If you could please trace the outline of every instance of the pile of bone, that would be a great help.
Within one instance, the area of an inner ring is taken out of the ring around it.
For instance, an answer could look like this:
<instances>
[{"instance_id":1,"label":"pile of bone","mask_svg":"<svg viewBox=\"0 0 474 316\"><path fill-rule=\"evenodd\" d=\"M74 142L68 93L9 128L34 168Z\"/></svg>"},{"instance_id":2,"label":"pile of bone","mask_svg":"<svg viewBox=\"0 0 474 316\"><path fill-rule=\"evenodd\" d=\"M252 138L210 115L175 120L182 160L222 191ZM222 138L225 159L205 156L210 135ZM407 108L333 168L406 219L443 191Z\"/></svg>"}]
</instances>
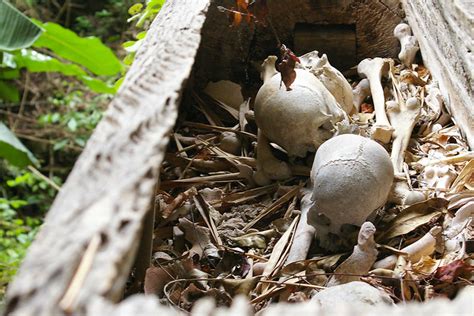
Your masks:
<instances>
[{"instance_id":1,"label":"pile of bone","mask_svg":"<svg viewBox=\"0 0 474 316\"><path fill-rule=\"evenodd\" d=\"M373 213L389 202L405 206L426 200L427 196L423 192L413 190L406 170L405 155L414 128L422 110L422 103L439 95L439 90L427 84L429 74L424 78L413 63L419 47L407 24L399 24L393 34L400 40L401 50L399 55L400 65L395 65L394 59L380 58L368 58L359 63L357 70L362 80L353 88L339 71L330 65L326 55L319 57L316 51L299 57L301 61L291 92L281 87L281 75L275 69L276 56L269 56L263 64L262 77L264 83L257 95L254 106L255 118L258 127L257 168L254 177L256 184L264 185L273 180L288 179L293 173L290 165L277 159L272 155L271 144L276 144L287 152L289 157L305 157L309 151L316 152L311 172L311 184L302 203L302 213L288 258L287 263L305 259L315 234L321 247L332 250L345 225L361 226L358 241L352 255L337 268L334 276L328 281L328 286L338 285L361 280L358 276L368 273L372 268L391 269L395 266L398 256L393 255L375 263L378 254L374 240L375 226L368 221ZM402 250L413 263L423 256L432 254L441 231L440 227L435 227L422 238ZM360 112L362 104L370 95L372 99L375 117L364 133L359 129L352 127L354 121L364 117ZM472 218L473 208L471 204L467 216L461 215L463 226ZM432 124L425 133L435 132L439 125ZM445 244L449 244L452 240L445 238ZM432 95L424 96L425 91Z\"/></svg>"},{"instance_id":2,"label":"pile of bone","mask_svg":"<svg viewBox=\"0 0 474 316\"><path fill-rule=\"evenodd\" d=\"M405 208L433 197L426 190L413 190L406 156L413 158L407 152L414 127L423 118L427 123L418 128L417 133L424 136L436 134L451 120L443 107L443 99L436 83L431 81L429 71L413 62L420 47L407 24L401 23L394 30L394 35L400 42L399 64L389 58L366 58L356 68L361 81L352 87L340 72L330 64L325 53L320 57L316 50L299 57L300 62L296 66L296 78L289 91L283 87L281 75L276 69L277 56L269 56L262 65L261 77L264 83L258 91L254 104L254 111L246 112L258 125L256 170L252 177L257 185L266 185L276 180L285 180L298 173L295 165L277 159L273 154L274 147L285 151L292 162L296 157L307 158L309 152L316 152L311 171L311 181L301 201L301 214L285 265L307 258L310 247L315 237L320 247L329 251L345 249L354 245L350 238L346 238L347 226L359 229L357 242L351 255L338 266L326 284L329 288L314 295L313 300L322 306L333 306L332 298L341 297L346 301L371 302L375 304L392 301L387 295L360 281L360 276L376 271L393 278L402 273L397 260L402 257L395 254L377 261L378 252L374 238L376 227L369 221L388 203ZM474 199L470 194L467 199L455 197L450 202L459 209L453 218L449 218L443 228L436 226L415 242L399 250L409 262L415 262L434 253L436 248L452 249L455 258L462 258L466 252L460 246L466 238L466 227L473 223ZM437 165L431 161L418 171L426 185L435 189L437 196L442 196L453 182L456 174L449 167ZM229 93L216 97L238 106L243 100L234 100ZM374 110L366 111L368 98L372 100Z\"/></svg>"},{"instance_id":3,"label":"pile of bone","mask_svg":"<svg viewBox=\"0 0 474 316\"><path fill-rule=\"evenodd\" d=\"M311 174L313 186L311 190L312 211L309 217L310 223L316 227L323 246L329 246L328 233L337 234L343 224L361 225L373 211L383 206L389 197L394 202L401 204L411 204L425 199L424 193L411 191L405 181L394 181L394 177L403 179L404 156L416 121L420 113L420 87L411 81L400 82L399 77L419 77L410 69L419 46L407 24L399 24L393 33L400 39L402 49L399 56L404 68L397 79L394 74L394 61L390 59L370 58L361 61L357 68L360 76L364 78L354 90L341 73L329 63L326 54L319 58L317 50L300 57L301 63L291 91L281 88L281 75L275 69L276 56L269 56L263 64L262 78L264 82L257 95L254 107L258 133L256 182L262 185L274 180L287 179L291 174L291 167L286 163L278 160L272 155L270 143L275 143L284 149L289 156L304 157L308 152L317 150ZM375 110L375 121L370 131L370 138L354 135L339 135L350 130L351 115L358 114L361 103L371 94ZM385 92L381 82L383 76L390 77L393 88ZM383 144L392 143L391 156L377 141Z\"/></svg>"}]
</instances>

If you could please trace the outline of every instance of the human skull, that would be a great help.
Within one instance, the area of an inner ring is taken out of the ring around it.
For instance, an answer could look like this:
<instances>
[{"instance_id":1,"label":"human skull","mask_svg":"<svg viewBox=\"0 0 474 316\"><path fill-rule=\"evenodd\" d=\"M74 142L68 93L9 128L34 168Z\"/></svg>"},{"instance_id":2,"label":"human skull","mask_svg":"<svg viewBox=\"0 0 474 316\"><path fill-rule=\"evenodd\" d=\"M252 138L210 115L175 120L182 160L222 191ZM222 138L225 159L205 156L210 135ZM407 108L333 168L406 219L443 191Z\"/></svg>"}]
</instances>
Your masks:
<instances>
[{"instance_id":1,"label":"human skull","mask_svg":"<svg viewBox=\"0 0 474 316\"><path fill-rule=\"evenodd\" d=\"M304 157L308 151L314 152L322 143L334 135L336 123L341 121L347 116L334 97L317 77L306 69L296 69L296 79L291 86L292 90L288 91L282 83L281 74L275 69L276 56L270 56L264 61L262 75L264 83L258 92L255 101L255 117L258 127L269 140L277 144L287 151L290 156Z\"/></svg>"},{"instance_id":2,"label":"human skull","mask_svg":"<svg viewBox=\"0 0 474 316\"><path fill-rule=\"evenodd\" d=\"M340 236L341 232L341 227L345 224L360 226L372 212L385 204L394 178L394 170L389 156L385 149L375 141L356 135L347 134L337 136L327 141L320 146L316 154L311 173L311 200L313 204L308 214L308 223L316 228L316 233L322 247L329 249L334 248L335 237Z\"/></svg>"}]
</instances>

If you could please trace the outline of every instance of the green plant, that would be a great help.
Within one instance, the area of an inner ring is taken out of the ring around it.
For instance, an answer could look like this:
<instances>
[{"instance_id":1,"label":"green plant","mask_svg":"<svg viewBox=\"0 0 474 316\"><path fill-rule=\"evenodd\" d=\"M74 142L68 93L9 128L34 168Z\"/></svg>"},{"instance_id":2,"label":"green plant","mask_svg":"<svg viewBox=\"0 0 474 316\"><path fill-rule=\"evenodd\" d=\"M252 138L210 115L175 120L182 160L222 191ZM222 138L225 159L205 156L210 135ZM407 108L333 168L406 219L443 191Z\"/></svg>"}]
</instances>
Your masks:
<instances>
[{"instance_id":1,"label":"green plant","mask_svg":"<svg viewBox=\"0 0 474 316\"><path fill-rule=\"evenodd\" d=\"M27 248L33 240L42 222L41 218L44 214L55 196L56 192L46 180L31 172L2 163L0 166L0 176L4 185L0 186L0 297L2 297L5 286L11 280L26 252ZM58 184L62 183L60 179L56 177L52 179Z\"/></svg>"},{"instance_id":2,"label":"green plant","mask_svg":"<svg viewBox=\"0 0 474 316\"><path fill-rule=\"evenodd\" d=\"M5 1L0 0L0 55L1 59L0 68L0 99L19 103L19 91L9 81L20 77L20 69L25 69L31 72L59 72L65 75L77 78L94 91L104 93L115 93L116 88L96 76L114 76L122 71L122 66L111 50L107 47L96 37L81 38L71 31L55 23L42 23L38 21L29 19ZM20 166L37 163L35 158L3 123L0 127L0 156L7 159L13 164ZM69 127L74 126L75 119L71 118ZM26 47L34 45L34 49Z\"/></svg>"},{"instance_id":3,"label":"green plant","mask_svg":"<svg viewBox=\"0 0 474 316\"><path fill-rule=\"evenodd\" d=\"M165 2L165 0L147 0L144 6L140 1L136 3L129 8L128 12L131 16L126 22L135 22L136 20L135 27L138 29L144 30L135 35L135 40L131 40L126 42L122 45L127 53L126 57L124 59L124 63L127 65L131 65L134 59L136 53L141 45L143 41L146 36L150 24L158 13Z\"/></svg>"},{"instance_id":4,"label":"green plant","mask_svg":"<svg viewBox=\"0 0 474 316\"><path fill-rule=\"evenodd\" d=\"M63 96L59 95L49 98L49 101L57 107L57 110L40 116L38 121L43 126L58 126L65 132L56 139L52 149L56 151L62 149L69 145L74 146L84 147L87 140L102 117L103 110L101 105L109 101L108 95L99 95L95 96L85 104L84 99L84 95L82 91L77 90Z\"/></svg>"}]
</instances>

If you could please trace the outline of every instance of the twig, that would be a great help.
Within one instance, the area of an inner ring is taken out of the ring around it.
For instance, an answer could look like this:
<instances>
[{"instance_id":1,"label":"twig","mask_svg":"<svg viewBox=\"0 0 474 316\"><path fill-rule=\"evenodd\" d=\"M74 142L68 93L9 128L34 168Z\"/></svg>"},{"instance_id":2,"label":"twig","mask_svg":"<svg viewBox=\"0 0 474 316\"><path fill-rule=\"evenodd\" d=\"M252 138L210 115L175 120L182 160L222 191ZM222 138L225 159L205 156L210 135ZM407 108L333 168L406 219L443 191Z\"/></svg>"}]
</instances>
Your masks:
<instances>
[{"instance_id":1,"label":"twig","mask_svg":"<svg viewBox=\"0 0 474 316\"><path fill-rule=\"evenodd\" d=\"M20 116L22 116L24 109L26 100L28 95L30 78L30 74L28 71L25 76L25 83L19 110L17 115ZM19 121L20 120L16 119L11 127L11 130L14 132L16 128Z\"/></svg>"},{"instance_id":2,"label":"twig","mask_svg":"<svg viewBox=\"0 0 474 316\"><path fill-rule=\"evenodd\" d=\"M89 243L80 262L75 274L74 275L63 297L59 303L60 308L69 314L73 312L75 303L78 296L81 288L93 263L95 255L99 248L101 240L100 234L95 234Z\"/></svg>"},{"instance_id":3,"label":"twig","mask_svg":"<svg viewBox=\"0 0 474 316\"><path fill-rule=\"evenodd\" d=\"M32 166L30 164L27 168L33 173L49 184L49 185L55 189L55 190L60 191L61 188L49 178L44 175L38 170Z\"/></svg>"}]
</instances>

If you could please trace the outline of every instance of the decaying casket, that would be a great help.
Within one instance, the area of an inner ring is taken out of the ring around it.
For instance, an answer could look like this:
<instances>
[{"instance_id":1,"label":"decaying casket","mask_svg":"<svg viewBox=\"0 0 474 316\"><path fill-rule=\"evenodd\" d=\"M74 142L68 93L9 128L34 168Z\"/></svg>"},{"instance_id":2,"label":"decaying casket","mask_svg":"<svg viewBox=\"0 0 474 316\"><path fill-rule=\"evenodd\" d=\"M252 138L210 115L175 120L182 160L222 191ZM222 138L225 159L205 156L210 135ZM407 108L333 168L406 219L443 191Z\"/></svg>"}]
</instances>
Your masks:
<instances>
[{"instance_id":1,"label":"decaying casket","mask_svg":"<svg viewBox=\"0 0 474 316\"><path fill-rule=\"evenodd\" d=\"M261 84L258 67L268 55L275 54L274 32L299 56L314 50L325 53L333 66L345 74L356 75L355 65L367 57L397 58L400 48L399 40L393 35L394 28L402 22L408 23L418 41L424 64L438 83L440 92L449 113L470 147L462 159L471 159L474 146L473 38L474 20L472 2L463 0L452 1L432 0L379 0L279 0L267 1L271 17L273 31L258 26L229 28L228 17L218 7L231 8L235 1L187 0L168 0L155 20L122 86L58 195L14 282L8 287L6 313L14 315L107 315L161 315L181 314L180 310L160 304L155 296L136 295L123 297L140 291L132 288L143 281L152 256L153 236L161 229L154 224L157 192L195 182L182 178L179 183L159 178L163 163L178 158L191 165L192 161L187 156L171 157L165 155L171 134L181 142L187 142L173 131L175 125L187 120L185 103L190 99L199 99L198 112L206 114L214 112L205 108L215 106L203 100L199 94L210 81L228 80L247 85L243 97L253 97ZM399 314L473 314L473 289L467 286L453 301L434 299L428 302L403 305L354 306L338 302L331 310L324 310L314 301L292 304L278 303L263 311L265 315L311 313L316 315ZM233 301L230 309L217 309L206 299L197 302L192 313L206 315L228 313L251 316L254 312L248 300L239 297ZM255 160L231 160L233 173L217 173L207 176L208 181L232 179L253 182L252 173L256 166ZM196 123L187 127L235 133L235 128L216 123L205 127ZM208 203L193 191L189 191L203 213L209 212ZM292 201L296 191L290 190L282 193L275 206ZM233 109L235 121L240 122L246 119L238 109ZM307 176L309 170L292 170L293 174ZM219 122L219 118L210 116L209 121ZM253 133L246 142L256 141ZM277 279L262 285L270 287ZM256 223L251 221L245 231ZM186 153L182 146L178 151Z\"/></svg>"}]
</instances>

